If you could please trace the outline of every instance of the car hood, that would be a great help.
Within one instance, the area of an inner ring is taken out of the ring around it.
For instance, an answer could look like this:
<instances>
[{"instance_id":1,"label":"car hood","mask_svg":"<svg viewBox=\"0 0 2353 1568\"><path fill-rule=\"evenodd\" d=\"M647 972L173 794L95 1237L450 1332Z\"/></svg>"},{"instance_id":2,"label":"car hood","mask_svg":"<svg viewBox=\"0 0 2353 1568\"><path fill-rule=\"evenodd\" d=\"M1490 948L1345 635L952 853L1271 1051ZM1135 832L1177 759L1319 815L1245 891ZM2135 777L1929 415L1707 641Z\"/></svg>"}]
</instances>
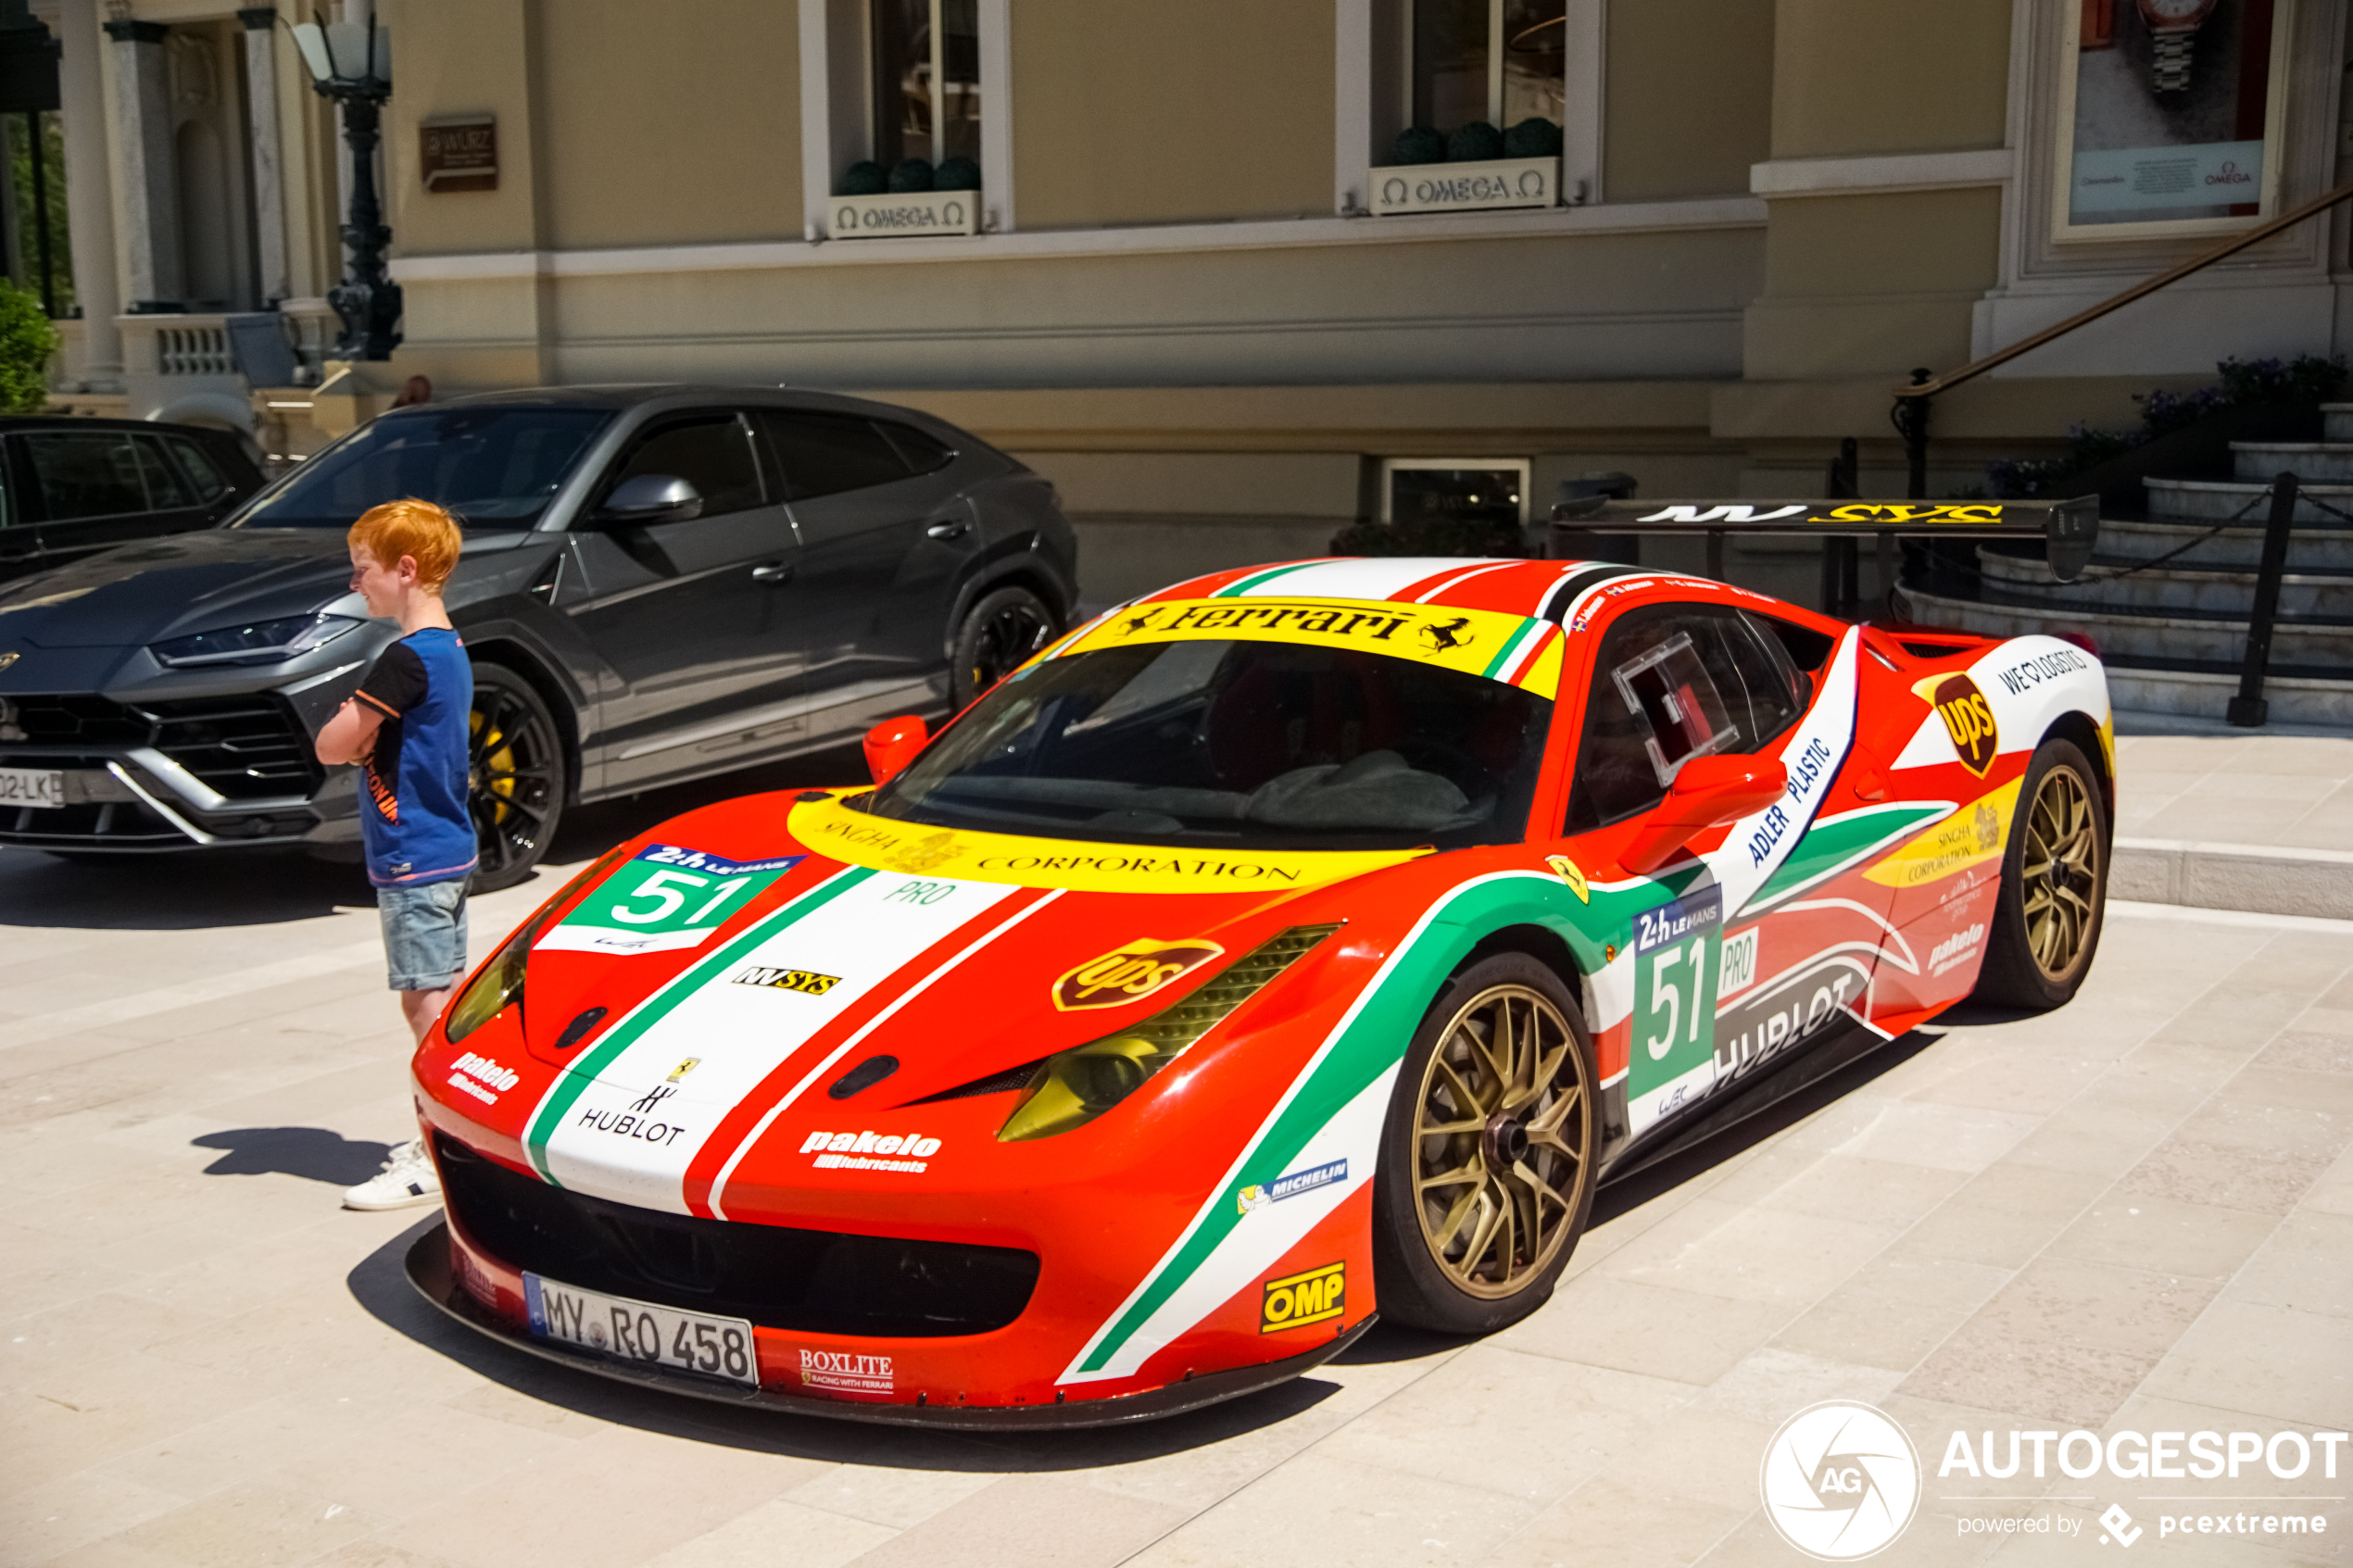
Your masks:
<instances>
[{"instance_id":1,"label":"car hood","mask_svg":"<svg viewBox=\"0 0 2353 1568\"><path fill-rule=\"evenodd\" d=\"M124 546L0 587L0 639L54 649L136 646L178 634L317 611L346 595L350 570L344 535L335 530L218 529L198 531ZM518 533L468 541L467 559L503 553L526 537Z\"/></svg>"},{"instance_id":2,"label":"car hood","mask_svg":"<svg viewBox=\"0 0 2353 1568\"><path fill-rule=\"evenodd\" d=\"M836 1133L914 1137L952 1101L1020 1086L1045 1056L1131 1029L1197 993L1291 926L1347 923L1333 909L1339 883L1416 856L1220 856L1067 843L1052 859L1104 859L1137 864L1093 887L1068 867L991 868L940 853L950 835L867 818L882 843L826 846L866 864L829 857L820 846L846 814L773 795L733 801L665 825L597 869L585 895L533 932L519 1043L507 1025L461 1040L446 1069L419 1059L423 1081L463 1070L461 1053L523 1048L545 1088L496 1116L540 1172L564 1185L648 1207L690 1212L734 1149L764 1138L805 1142L810 1116ZM1344 944L1324 940L1243 1006L1272 1007ZM698 906L724 898L738 909L703 927L688 923ZM1199 866L1215 860L1216 891L1202 891Z\"/></svg>"}]
</instances>

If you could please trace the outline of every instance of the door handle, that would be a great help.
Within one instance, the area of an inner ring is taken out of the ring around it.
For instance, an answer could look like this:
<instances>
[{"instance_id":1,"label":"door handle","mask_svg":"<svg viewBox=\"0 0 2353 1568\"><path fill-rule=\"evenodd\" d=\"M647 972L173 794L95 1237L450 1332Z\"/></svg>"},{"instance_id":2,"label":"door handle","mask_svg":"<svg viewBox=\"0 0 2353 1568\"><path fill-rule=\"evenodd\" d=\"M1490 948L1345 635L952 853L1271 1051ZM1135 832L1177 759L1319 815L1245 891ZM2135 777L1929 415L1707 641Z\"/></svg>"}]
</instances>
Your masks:
<instances>
[{"instance_id":1,"label":"door handle","mask_svg":"<svg viewBox=\"0 0 2353 1568\"><path fill-rule=\"evenodd\" d=\"M969 523L959 520L933 523L926 528L925 533L929 538L942 541L952 540L962 536L968 531Z\"/></svg>"},{"instance_id":2,"label":"door handle","mask_svg":"<svg viewBox=\"0 0 2353 1568\"><path fill-rule=\"evenodd\" d=\"M794 575L794 567L788 564L773 562L753 567L751 576L756 582L772 584L785 583Z\"/></svg>"}]
</instances>

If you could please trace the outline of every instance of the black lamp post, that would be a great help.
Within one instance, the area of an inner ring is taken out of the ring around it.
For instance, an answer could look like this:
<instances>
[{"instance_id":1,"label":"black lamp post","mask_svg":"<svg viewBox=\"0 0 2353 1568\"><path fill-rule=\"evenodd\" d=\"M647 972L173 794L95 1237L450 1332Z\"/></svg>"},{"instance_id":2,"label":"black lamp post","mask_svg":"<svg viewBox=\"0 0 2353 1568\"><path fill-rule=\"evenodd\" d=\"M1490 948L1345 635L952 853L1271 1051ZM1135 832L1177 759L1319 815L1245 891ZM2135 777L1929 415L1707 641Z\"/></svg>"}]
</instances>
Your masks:
<instances>
[{"instance_id":1,"label":"black lamp post","mask_svg":"<svg viewBox=\"0 0 2353 1568\"><path fill-rule=\"evenodd\" d=\"M381 108L392 92L388 31L371 21L298 24L291 29L316 91L340 104L346 139L352 154L352 186L342 237L351 252L347 277L327 295L345 328L333 353L346 359L386 360L401 339L402 290L388 276L384 257L392 232L383 222L374 173L374 155L380 141Z\"/></svg>"}]
</instances>

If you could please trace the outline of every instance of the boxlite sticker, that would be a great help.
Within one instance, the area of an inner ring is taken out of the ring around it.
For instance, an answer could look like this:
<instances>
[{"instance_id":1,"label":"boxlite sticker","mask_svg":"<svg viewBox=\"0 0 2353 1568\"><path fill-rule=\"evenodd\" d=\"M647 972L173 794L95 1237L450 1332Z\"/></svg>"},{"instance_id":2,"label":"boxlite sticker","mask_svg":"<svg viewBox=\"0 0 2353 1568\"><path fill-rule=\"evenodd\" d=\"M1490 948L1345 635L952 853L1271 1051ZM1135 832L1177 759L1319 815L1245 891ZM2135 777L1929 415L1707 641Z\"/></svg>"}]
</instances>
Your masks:
<instances>
[{"instance_id":1,"label":"boxlite sticker","mask_svg":"<svg viewBox=\"0 0 2353 1568\"><path fill-rule=\"evenodd\" d=\"M1263 1288L1261 1334L1275 1333L1340 1318L1344 1312L1346 1263L1343 1260L1267 1283Z\"/></svg>"},{"instance_id":2,"label":"boxlite sticker","mask_svg":"<svg viewBox=\"0 0 2353 1568\"><path fill-rule=\"evenodd\" d=\"M1057 979L1051 994L1056 1010L1063 1011L1122 1006L1157 991L1226 951L1219 944L1199 939L1173 941L1139 939L1083 963Z\"/></svg>"}]
</instances>

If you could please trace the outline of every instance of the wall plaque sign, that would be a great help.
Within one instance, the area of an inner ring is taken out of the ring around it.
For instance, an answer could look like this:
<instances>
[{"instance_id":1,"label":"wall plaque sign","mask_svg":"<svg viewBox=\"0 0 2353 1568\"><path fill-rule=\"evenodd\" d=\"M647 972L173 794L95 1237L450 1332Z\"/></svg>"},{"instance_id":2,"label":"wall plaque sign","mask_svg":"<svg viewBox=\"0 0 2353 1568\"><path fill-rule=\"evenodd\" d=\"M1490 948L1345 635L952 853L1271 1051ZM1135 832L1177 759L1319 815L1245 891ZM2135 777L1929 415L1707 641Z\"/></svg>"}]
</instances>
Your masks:
<instances>
[{"instance_id":1,"label":"wall plaque sign","mask_svg":"<svg viewBox=\"0 0 2353 1568\"><path fill-rule=\"evenodd\" d=\"M420 161L425 191L434 193L497 190L498 174L495 115L435 119L420 125Z\"/></svg>"}]
</instances>

